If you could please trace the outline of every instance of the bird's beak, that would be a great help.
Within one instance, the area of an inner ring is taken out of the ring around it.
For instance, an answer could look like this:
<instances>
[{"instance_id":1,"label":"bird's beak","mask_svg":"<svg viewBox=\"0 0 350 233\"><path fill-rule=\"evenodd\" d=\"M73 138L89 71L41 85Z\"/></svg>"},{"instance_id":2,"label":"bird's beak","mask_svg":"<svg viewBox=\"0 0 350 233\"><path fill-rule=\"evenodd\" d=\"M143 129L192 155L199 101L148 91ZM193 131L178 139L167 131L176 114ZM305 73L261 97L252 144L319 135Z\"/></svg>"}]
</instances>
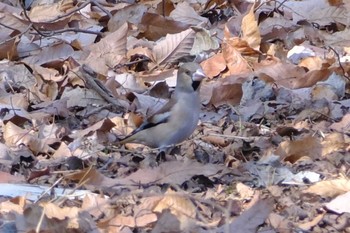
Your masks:
<instances>
[{"instance_id":1,"label":"bird's beak","mask_svg":"<svg viewBox=\"0 0 350 233\"><path fill-rule=\"evenodd\" d=\"M195 81L199 81L203 80L206 76L203 71L202 69L198 69L193 75L193 76L192 80Z\"/></svg>"}]
</instances>

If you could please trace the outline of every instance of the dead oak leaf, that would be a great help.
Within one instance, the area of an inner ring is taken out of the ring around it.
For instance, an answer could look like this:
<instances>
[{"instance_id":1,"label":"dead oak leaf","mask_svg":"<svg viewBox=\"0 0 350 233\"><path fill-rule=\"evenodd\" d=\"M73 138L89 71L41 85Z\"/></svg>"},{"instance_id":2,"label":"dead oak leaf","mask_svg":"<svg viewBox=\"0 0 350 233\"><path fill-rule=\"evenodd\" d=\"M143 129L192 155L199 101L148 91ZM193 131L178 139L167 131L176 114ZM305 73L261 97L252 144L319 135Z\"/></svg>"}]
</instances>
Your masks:
<instances>
[{"instance_id":1,"label":"dead oak leaf","mask_svg":"<svg viewBox=\"0 0 350 233\"><path fill-rule=\"evenodd\" d=\"M280 144L277 149L276 148L275 154L280 156L282 160L283 159L292 163L294 163L302 157L307 156L311 158L316 158L321 157L322 153L322 146L320 142L316 137L308 136L299 140L291 141L285 141L281 143Z\"/></svg>"},{"instance_id":2,"label":"dead oak leaf","mask_svg":"<svg viewBox=\"0 0 350 233\"><path fill-rule=\"evenodd\" d=\"M350 191L350 183L349 179L343 178L337 178L339 179L328 180L319 182L311 186L306 190L303 192L308 193L312 193L324 197L322 198L330 197L334 197L345 193Z\"/></svg>"},{"instance_id":3,"label":"dead oak leaf","mask_svg":"<svg viewBox=\"0 0 350 233\"><path fill-rule=\"evenodd\" d=\"M158 65L162 65L166 63L172 62L182 57L189 55L194 43L195 36L195 32L191 29L186 30L175 34L169 34L162 40L155 45L153 49L153 56L154 62Z\"/></svg>"},{"instance_id":4,"label":"dead oak leaf","mask_svg":"<svg viewBox=\"0 0 350 233\"><path fill-rule=\"evenodd\" d=\"M113 182L115 186L134 185L156 184L163 184L165 183L181 185L185 181L191 178L192 176L200 174L206 176L212 176L217 174L221 172L224 168L220 166L213 164L206 164L204 165L200 163L192 161L180 162L182 161L172 161L170 162L166 162L155 168L151 168L141 169L133 173L126 177L122 178L116 178Z\"/></svg>"},{"instance_id":5,"label":"dead oak leaf","mask_svg":"<svg viewBox=\"0 0 350 233\"><path fill-rule=\"evenodd\" d=\"M247 42L251 48L258 51L260 48L261 38L258 23L255 17L254 10L256 4L253 4L247 15L244 16L242 20L242 25L241 27L243 36L242 37L243 40L247 41Z\"/></svg>"}]
</instances>

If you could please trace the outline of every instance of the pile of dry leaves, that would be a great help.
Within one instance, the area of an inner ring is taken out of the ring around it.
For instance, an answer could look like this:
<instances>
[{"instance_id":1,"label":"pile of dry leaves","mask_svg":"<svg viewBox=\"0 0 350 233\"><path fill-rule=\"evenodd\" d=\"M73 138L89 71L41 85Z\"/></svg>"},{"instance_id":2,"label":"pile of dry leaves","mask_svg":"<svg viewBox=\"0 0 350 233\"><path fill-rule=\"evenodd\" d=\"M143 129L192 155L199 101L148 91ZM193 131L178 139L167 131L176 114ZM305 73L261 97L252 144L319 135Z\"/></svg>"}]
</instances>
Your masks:
<instances>
[{"instance_id":1,"label":"pile of dry leaves","mask_svg":"<svg viewBox=\"0 0 350 233\"><path fill-rule=\"evenodd\" d=\"M19 1L3 0L0 4L0 112L1 119L0 164L0 232L232 232L239 233L262 232L350 232L350 183L349 179L350 157L350 30L349 26L350 4L343 0L278 0L274 1L222 0L84 0L49 0ZM202 109L200 123L192 137L174 148L162 163L156 160L157 151L137 144L128 144L122 147L112 145L115 140L128 134L149 114L167 101L175 85L178 63L194 60L200 63L208 77L201 87Z\"/></svg>"}]
</instances>

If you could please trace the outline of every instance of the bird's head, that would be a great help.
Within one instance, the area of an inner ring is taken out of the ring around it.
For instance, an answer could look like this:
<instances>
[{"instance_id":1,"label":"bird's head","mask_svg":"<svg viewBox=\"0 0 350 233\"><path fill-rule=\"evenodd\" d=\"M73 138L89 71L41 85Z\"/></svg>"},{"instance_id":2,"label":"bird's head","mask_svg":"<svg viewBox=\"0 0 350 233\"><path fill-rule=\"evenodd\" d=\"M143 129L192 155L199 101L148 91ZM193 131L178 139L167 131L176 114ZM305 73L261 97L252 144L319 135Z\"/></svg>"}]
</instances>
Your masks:
<instances>
[{"instance_id":1,"label":"bird's head","mask_svg":"<svg viewBox=\"0 0 350 233\"><path fill-rule=\"evenodd\" d=\"M206 77L202 69L199 64L192 62L188 63L186 63L180 66L177 76L177 84L176 88L180 89L184 91L189 92L197 91L199 88L201 81Z\"/></svg>"}]
</instances>

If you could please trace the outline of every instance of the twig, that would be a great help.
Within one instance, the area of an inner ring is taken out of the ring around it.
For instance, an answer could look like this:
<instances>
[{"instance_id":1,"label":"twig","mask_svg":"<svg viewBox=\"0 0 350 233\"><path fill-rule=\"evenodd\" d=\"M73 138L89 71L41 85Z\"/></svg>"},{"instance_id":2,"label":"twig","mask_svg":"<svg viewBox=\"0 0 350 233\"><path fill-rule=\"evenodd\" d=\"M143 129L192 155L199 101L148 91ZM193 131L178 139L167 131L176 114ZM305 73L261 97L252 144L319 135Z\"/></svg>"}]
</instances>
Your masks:
<instances>
[{"instance_id":1,"label":"twig","mask_svg":"<svg viewBox=\"0 0 350 233\"><path fill-rule=\"evenodd\" d=\"M71 28L64 29L51 31L46 32L41 30L35 26L35 22L32 21L28 15L24 5L25 4L21 2L21 8L22 6L24 16L30 23L31 28L32 28L40 35L44 37L49 37L54 35L55 34L59 34L65 32L71 31L75 32L79 32L83 33L100 35L101 37L102 33L101 32L97 32L88 30ZM89 1L84 3L79 7L70 12L69 12L54 19L49 21L44 22L47 23L51 23L57 21L57 20L68 16L80 10L85 7L92 2L95 2L93 1ZM102 6L98 7L102 10L100 7ZM110 16L111 16L110 12L109 15ZM106 10L104 9L103 9L104 11Z\"/></svg>"},{"instance_id":2,"label":"twig","mask_svg":"<svg viewBox=\"0 0 350 233\"><path fill-rule=\"evenodd\" d=\"M340 61L340 57L339 53L333 48L334 47L328 46L330 50L332 50L335 54L337 58L338 63L340 68L342 69L344 77L350 81L350 77L347 75L345 70Z\"/></svg>"},{"instance_id":3,"label":"twig","mask_svg":"<svg viewBox=\"0 0 350 233\"><path fill-rule=\"evenodd\" d=\"M251 137L237 136L231 135L215 134L207 134L210 136L214 136L227 138L236 139L248 140L252 140L257 139L262 137L255 136Z\"/></svg>"},{"instance_id":4,"label":"twig","mask_svg":"<svg viewBox=\"0 0 350 233\"><path fill-rule=\"evenodd\" d=\"M43 220L45 214L44 207L42 207L42 212L40 218L36 227L35 232L38 233L40 232L40 230Z\"/></svg>"},{"instance_id":5,"label":"twig","mask_svg":"<svg viewBox=\"0 0 350 233\"><path fill-rule=\"evenodd\" d=\"M99 84L98 84L97 80L95 80L94 76L96 75L94 71L89 67L87 65L83 65L80 69L81 71L84 75L84 81L87 83L88 87L94 90L104 99L115 106L116 108L120 110L124 108L125 106L108 93L109 92L103 85Z\"/></svg>"},{"instance_id":6,"label":"twig","mask_svg":"<svg viewBox=\"0 0 350 233\"><path fill-rule=\"evenodd\" d=\"M36 203L47 193L55 187L58 183L62 181L63 177L60 178L46 190L40 195L34 203Z\"/></svg>"},{"instance_id":7,"label":"twig","mask_svg":"<svg viewBox=\"0 0 350 233\"><path fill-rule=\"evenodd\" d=\"M84 8L91 3L89 2L91 1L87 1L85 2L81 5L73 10L62 15L58 16L55 18L51 20L44 22L47 23L51 23L66 17L71 15L80 10Z\"/></svg>"},{"instance_id":8,"label":"twig","mask_svg":"<svg viewBox=\"0 0 350 233\"><path fill-rule=\"evenodd\" d=\"M111 13L105 9L103 7L100 3L95 0L90 0L90 2L97 6L100 10L104 12L110 19L113 17Z\"/></svg>"},{"instance_id":9,"label":"twig","mask_svg":"<svg viewBox=\"0 0 350 233\"><path fill-rule=\"evenodd\" d=\"M41 32L46 37L48 37L53 36L53 35L62 33L67 32L77 32L89 34L93 34L97 35L102 36L102 34L103 33L94 31L81 29L71 28L65 28L67 29L53 30L55 31Z\"/></svg>"}]
</instances>

